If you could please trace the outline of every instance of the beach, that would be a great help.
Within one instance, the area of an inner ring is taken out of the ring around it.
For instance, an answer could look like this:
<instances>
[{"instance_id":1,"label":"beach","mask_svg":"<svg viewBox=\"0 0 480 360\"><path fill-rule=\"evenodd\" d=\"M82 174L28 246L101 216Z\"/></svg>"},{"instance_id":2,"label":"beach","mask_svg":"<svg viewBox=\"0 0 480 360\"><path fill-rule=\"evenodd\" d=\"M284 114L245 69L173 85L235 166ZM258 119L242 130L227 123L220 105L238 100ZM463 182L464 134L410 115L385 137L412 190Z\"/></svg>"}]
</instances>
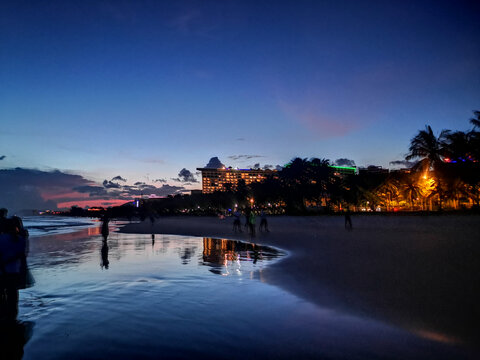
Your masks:
<instances>
[{"instance_id":1,"label":"beach","mask_svg":"<svg viewBox=\"0 0 480 360\"><path fill-rule=\"evenodd\" d=\"M423 338L448 344L473 347L479 338L476 321L479 316L479 302L478 289L480 269L479 216L471 215L428 215L423 216L393 215L352 215L353 230L349 231L344 228L344 218L340 216L323 216L301 217L280 216L268 218L270 233L257 232L254 238L245 233L232 232L233 218L201 217L161 217L152 224L150 220L125 225L120 231L127 233L171 234L232 239L277 247L288 252L288 257L263 269L261 280L305 299L324 309L371 318L400 327Z\"/></svg>"}]
</instances>

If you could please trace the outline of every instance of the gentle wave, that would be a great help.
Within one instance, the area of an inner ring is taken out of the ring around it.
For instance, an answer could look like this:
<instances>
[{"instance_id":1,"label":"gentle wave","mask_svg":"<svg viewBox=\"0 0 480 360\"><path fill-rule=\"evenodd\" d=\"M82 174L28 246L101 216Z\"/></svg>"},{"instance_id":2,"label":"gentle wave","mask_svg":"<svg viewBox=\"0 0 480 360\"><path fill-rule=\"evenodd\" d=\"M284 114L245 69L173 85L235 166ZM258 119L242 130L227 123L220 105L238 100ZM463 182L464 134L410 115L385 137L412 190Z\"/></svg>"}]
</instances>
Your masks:
<instances>
[{"instance_id":1,"label":"gentle wave","mask_svg":"<svg viewBox=\"0 0 480 360\"><path fill-rule=\"evenodd\" d=\"M22 219L25 227L29 232L31 236L41 236L73 232L82 229L98 225L98 220L94 219L86 218L62 217L52 216L27 216Z\"/></svg>"}]
</instances>

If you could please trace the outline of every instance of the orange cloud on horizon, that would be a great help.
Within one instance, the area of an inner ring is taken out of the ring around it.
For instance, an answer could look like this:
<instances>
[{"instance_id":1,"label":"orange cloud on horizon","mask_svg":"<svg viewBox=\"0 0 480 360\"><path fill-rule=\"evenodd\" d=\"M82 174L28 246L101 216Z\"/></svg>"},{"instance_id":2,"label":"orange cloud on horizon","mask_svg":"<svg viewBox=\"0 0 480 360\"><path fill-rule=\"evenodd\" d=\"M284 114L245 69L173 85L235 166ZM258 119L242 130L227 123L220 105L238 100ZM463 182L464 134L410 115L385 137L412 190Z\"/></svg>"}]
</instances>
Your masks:
<instances>
[{"instance_id":1,"label":"orange cloud on horizon","mask_svg":"<svg viewBox=\"0 0 480 360\"><path fill-rule=\"evenodd\" d=\"M128 202L127 200L115 199L98 199L94 200L90 200L72 201L61 202L56 205L60 209L67 209L73 206L78 206L84 209L86 206L93 207L100 207L119 206L124 204Z\"/></svg>"}]
</instances>

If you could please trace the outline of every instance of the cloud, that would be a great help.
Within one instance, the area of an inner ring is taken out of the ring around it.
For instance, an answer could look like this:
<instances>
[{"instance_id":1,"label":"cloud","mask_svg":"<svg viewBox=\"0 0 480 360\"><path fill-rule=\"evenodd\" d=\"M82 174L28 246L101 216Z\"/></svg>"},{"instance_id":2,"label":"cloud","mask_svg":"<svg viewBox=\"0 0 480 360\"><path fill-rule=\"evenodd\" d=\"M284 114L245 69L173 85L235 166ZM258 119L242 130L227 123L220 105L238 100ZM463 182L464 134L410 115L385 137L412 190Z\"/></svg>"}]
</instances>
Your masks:
<instances>
[{"instance_id":1,"label":"cloud","mask_svg":"<svg viewBox=\"0 0 480 360\"><path fill-rule=\"evenodd\" d=\"M186 190L184 186L175 186L165 185L158 187L139 182L132 186L119 184L106 180L101 184L95 182L76 174L68 174L58 170L50 171L44 171L33 169L16 168L0 170L0 206L9 209L12 214L23 209L54 209L68 207L73 205L86 206L98 206L102 203L109 202L120 205L141 195L152 197L161 197L181 193Z\"/></svg>"},{"instance_id":2,"label":"cloud","mask_svg":"<svg viewBox=\"0 0 480 360\"><path fill-rule=\"evenodd\" d=\"M417 162L413 162L405 160L394 160L396 161L392 161L388 164L395 166L403 166L409 168L413 167L416 163Z\"/></svg>"},{"instance_id":3,"label":"cloud","mask_svg":"<svg viewBox=\"0 0 480 360\"><path fill-rule=\"evenodd\" d=\"M82 186L74 187L73 190L78 192L81 193L85 193L89 194L90 197L105 196L109 193L107 191L104 187L92 185L84 185Z\"/></svg>"},{"instance_id":4,"label":"cloud","mask_svg":"<svg viewBox=\"0 0 480 360\"><path fill-rule=\"evenodd\" d=\"M187 183L195 183L199 181L195 178L194 174L185 168L183 168L179 173L177 178L173 178L171 179L178 182Z\"/></svg>"},{"instance_id":5,"label":"cloud","mask_svg":"<svg viewBox=\"0 0 480 360\"><path fill-rule=\"evenodd\" d=\"M113 181L104 180L103 182L103 186L108 189L116 188L120 188L121 186L120 184L112 182Z\"/></svg>"},{"instance_id":6,"label":"cloud","mask_svg":"<svg viewBox=\"0 0 480 360\"><path fill-rule=\"evenodd\" d=\"M275 167L272 165L265 164L263 168L266 170L271 169L272 169Z\"/></svg>"},{"instance_id":7,"label":"cloud","mask_svg":"<svg viewBox=\"0 0 480 360\"><path fill-rule=\"evenodd\" d=\"M157 164L164 164L165 162L165 161L161 159L152 158L149 158L141 160L146 163Z\"/></svg>"},{"instance_id":8,"label":"cloud","mask_svg":"<svg viewBox=\"0 0 480 360\"><path fill-rule=\"evenodd\" d=\"M4 155L0 156L0 160L4 160L6 157L7 156Z\"/></svg>"},{"instance_id":9,"label":"cloud","mask_svg":"<svg viewBox=\"0 0 480 360\"><path fill-rule=\"evenodd\" d=\"M184 168L179 172L178 176L185 182L188 182L195 183L199 181L195 178L194 174L185 168Z\"/></svg>"},{"instance_id":10,"label":"cloud","mask_svg":"<svg viewBox=\"0 0 480 360\"><path fill-rule=\"evenodd\" d=\"M161 187L157 187L153 185L149 185L145 184L140 186L124 186L118 196L121 196L125 198L131 198L142 195L150 197L163 197L169 195L173 195L179 193L187 189L182 186L173 186L166 184L162 185Z\"/></svg>"},{"instance_id":11,"label":"cloud","mask_svg":"<svg viewBox=\"0 0 480 360\"><path fill-rule=\"evenodd\" d=\"M159 178L152 181L155 182L166 183L167 181L167 180L163 178Z\"/></svg>"},{"instance_id":12,"label":"cloud","mask_svg":"<svg viewBox=\"0 0 480 360\"><path fill-rule=\"evenodd\" d=\"M345 135L360 127L360 123L353 117L340 114L331 114L319 108L315 105L295 105L281 101L280 103L280 107L288 117L299 123L310 131L315 132L321 139L340 137Z\"/></svg>"},{"instance_id":13,"label":"cloud","mask_svg":"<svg viewBox=\"0 0 480 360\"><path fill-rule=\"evenodd\" d=\"M245 141L246 139L242 137L234 139L237 141Z\"/></svg>"},{"instance_id":14,"label":"cloud","mask_svg":"<svg viewBox=\"0 0 480 360\"><path fill-rule=\"evenodd\" d=\"M335 160L335 164L339 166L356 166L354 160L352 160L345 158L342 158Z\"/></svg>"},{"instance_id":15,"label":"cloud","mask_svg":"<svg viewBox=\"0 0 480 360\"><path fill-rule=\"evenodd\" d=\"M124 178L123 178L119 175L117 176L111 179L113 180L110 181L120 181L124 182L128 181Z\"/></svg>"},{"instance_id":16,"label":"cloud","mask_svg":"<svg viewBox=\"0 0 480 360\"><path fill-rule=\"evenodd\" d=\"M254 158L261 158L265 156L259 155L232 155L227 157L230 159L235 160L248 160Z\"/></svg>"},{"instance_id":17,"label":"cloud","mask_svg":"<svg viewBox=\"0 0 480 360\"><path fill-rule=\"evenodd\" d=\"M57 201L68 198L74 197L80 199L85 199L89 195L73 190L78 187L93 185L93 183L79 175L66 174L57 170L48 172L34 169L15 168L13 169L4 169L0 170L0 206L9 209L12 214L23 209L56 209Z\"/></svg>"}]
</instances>

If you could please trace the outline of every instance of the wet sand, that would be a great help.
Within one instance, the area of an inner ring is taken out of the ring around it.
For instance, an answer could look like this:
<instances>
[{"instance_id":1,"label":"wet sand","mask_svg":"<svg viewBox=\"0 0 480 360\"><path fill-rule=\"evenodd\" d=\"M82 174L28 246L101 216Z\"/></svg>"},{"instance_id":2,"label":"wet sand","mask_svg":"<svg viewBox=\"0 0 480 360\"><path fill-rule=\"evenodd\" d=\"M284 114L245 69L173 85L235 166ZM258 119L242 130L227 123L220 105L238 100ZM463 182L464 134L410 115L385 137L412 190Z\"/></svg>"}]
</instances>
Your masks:
<instances>
[{"instance_id":1,"label":"wet sand","mask_svg":"<svg viewBox=\"0 0 480 360\"><path fill-rule=\"evenodd\" d=\"M253 239L245 232L236 234L232 230L233 218L221 219L213 217L166 217L158 219L153 226L148 219L142 223L125 225L120 232L138 233L174 234L235 239L279 247L290 252L290 256L263 271L262 280L280 287L327 309L369 317L399 326L431 340L471 347L480 340L478 321L480 313L480 299L478 288L480 281L480 216L445 215L417 216L353 215L353 231L344 230L344 218L339 216L299 217L269 217L269 233L258 233Z\"/></svg>"}]
</instances>

